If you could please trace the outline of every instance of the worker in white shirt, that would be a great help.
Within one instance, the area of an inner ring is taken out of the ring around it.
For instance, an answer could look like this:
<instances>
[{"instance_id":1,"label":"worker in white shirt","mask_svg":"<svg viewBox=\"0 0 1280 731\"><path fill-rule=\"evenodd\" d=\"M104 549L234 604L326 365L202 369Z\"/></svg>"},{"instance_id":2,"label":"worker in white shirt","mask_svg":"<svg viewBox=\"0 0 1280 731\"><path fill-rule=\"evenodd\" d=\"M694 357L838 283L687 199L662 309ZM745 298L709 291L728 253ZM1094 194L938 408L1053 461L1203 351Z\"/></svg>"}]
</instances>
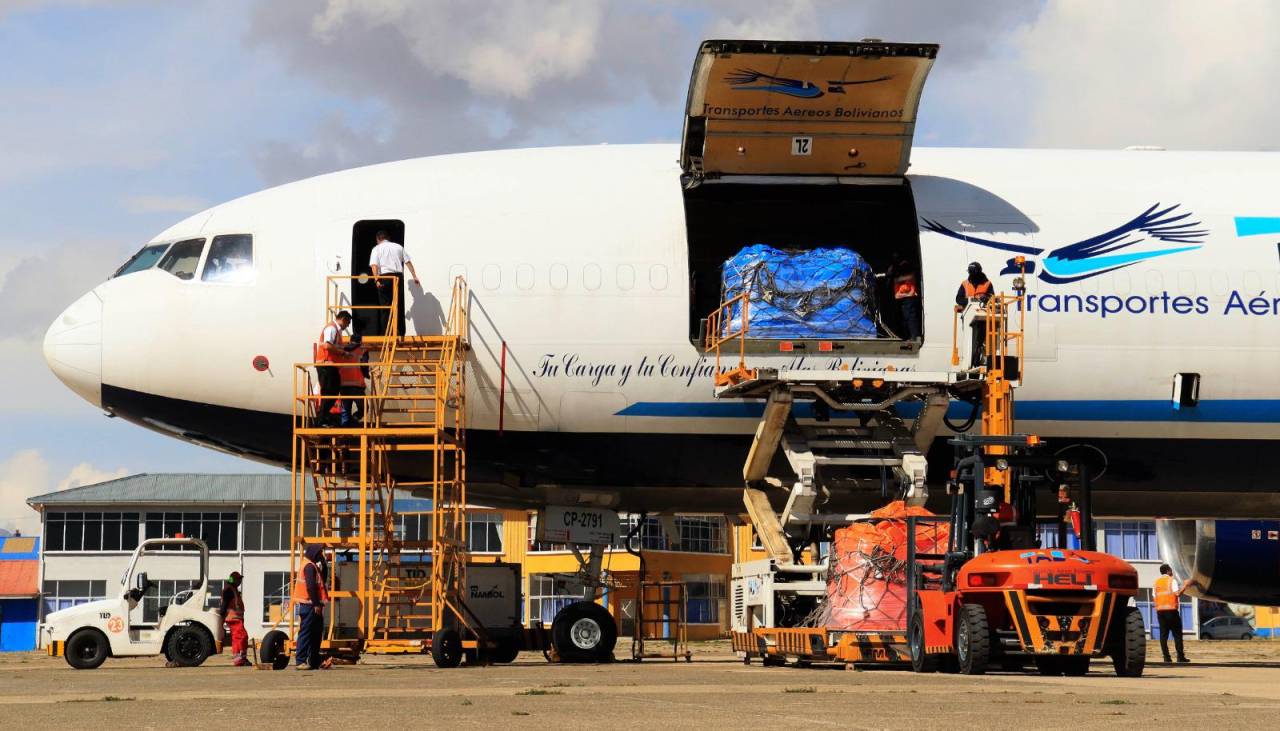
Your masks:
<instances>
[{"instance_id":1,"label":"worker in white shirt","mask_svg":"<svg viewBox=\"0 0 1280 731\"><path fill-rule=\"evenodd\" d=\"M394 293L398 293L395 316L398 324L397 334L405 335L405 300L403 274L406 267L412 276L414 283L421 286L410 258L402 245L389 240L387 231L377 231L375 238L377 243L371 252L369 262L372 274L376 277L387 276L394 277L394 281L376 280L379 301L380 305L389 308L392 303ZM388 320L389 310L378 310L378 325L375 331L379 336L385 333Z\"/></svg>"}]
</instances>

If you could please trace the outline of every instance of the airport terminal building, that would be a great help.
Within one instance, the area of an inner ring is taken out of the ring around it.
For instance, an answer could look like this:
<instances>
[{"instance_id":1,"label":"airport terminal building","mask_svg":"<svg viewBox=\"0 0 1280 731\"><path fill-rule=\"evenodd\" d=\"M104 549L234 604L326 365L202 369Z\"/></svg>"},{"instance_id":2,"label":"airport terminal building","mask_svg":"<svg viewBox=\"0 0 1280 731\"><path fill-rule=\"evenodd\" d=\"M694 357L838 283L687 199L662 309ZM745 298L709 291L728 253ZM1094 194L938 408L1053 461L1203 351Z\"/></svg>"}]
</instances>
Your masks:
<instances>
[{"instance_id":1,"label":"airport terminal building","mask_svg":"<svg viewBox=\"0 0 1280 731\"><path fill-rule=\"evenodd\" d=\"M222 581L233 571L241 572L249 633L261 637L278 619L289 594L290 476L282 474L141 474L30 498L27 502L42 515L43 542L22 555L34 563L31 573L38 576L26 597L41 618L51 611L116 594L132 552L142 539L180 534L203 538L211 549L209 604L217 603ZM690 640L722 637L730 627L728 590L732 563L765 557L749 525L735 525L721 516L679 516L672 522L649 516L640 532L648 578L686 582ZM524 622L540 619L549 624L559 608L579 598L558 592L551 574L577 571L576 560L568 547L535 542L536 520L528 511L471 508L468 516L471 560L521 563ZM1149 594L1160 562L1153 521L1098 521L1098 548L1130 561L1139 569L1139 604L1150 628L1155 625ZM176 557L152 576L158 586L143 600L141 622L156 621L161 606L190 585L192 567ZM429 535L429 502L420 500L396 501L407 538ZM604 569L622 581L638 578L639 560L618 544L606 553ZM623 637L631 634L634 611L626 597L606 592L602 600L618 619ZM24 647L35 626L0 631L5 646ZM1199 604L1188 597L1183 604L1183 628L1194 633L1199 624ZM623 515L624 529L640 518ZM667 534L674 528L680 534L677 541ZM6 607L6 615L24 616Z\"/></svg>"},{"instance_id":2,"label":"airport terminal building","mask_svg":"<svg viewBox=\"0 0 1280 731\"><path fill-rule=\"evenodd\" d=\"M290 476L282 474L141 474L30 498L27 503L41 514L44 544L38 555L40 618L51 611L116 594L133 551L143 539L180 534L202 538L210 547L210 605L217 603L222 581L234 570L242 573L249 634L261 637L278 619L289 594ZM648 518L640 532L648 573L652 577L686 582L689 600L688 614L690 639L718 638L729 628L727 588L736 537L747 536L738 561L758 557L751 549L749 528L732 529L722 516L682 516L673 521L681 540L671 541L660 519ZM469 549L473 561L502 561L522 564L523 619L549 621L560 607L580 598L559 593L549 574L578 570L569 547L535 543L535 519L525 510L468 509ZM189 588L192 566L175 558L150 575L158 586L143 599L141 622L151 622L175 594ZM403 530L410 541L430 534L429 500L396 500ZM622 580L639 574L639 560L617 545L606 553L604 569ZM631 632L627 599L606 593L603 600L619 619L624 636ZM632 526L638 517L622 516Z\"/></svg>"}]
</instances>

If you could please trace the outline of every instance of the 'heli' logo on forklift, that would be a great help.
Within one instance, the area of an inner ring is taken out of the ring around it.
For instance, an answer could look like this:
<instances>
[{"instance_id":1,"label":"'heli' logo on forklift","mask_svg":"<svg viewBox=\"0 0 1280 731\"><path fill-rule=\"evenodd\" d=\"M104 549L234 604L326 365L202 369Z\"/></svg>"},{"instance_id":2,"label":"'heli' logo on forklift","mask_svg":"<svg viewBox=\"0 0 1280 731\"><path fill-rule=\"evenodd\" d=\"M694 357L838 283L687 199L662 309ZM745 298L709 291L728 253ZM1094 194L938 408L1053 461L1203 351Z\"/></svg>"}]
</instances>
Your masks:
<instances>
[{"instance_id":1,"label":"'heli' logo on forklift","mask_svg":"<svg viewBox=\"0 0 1280 731\"><path fill-rule=\"evenodd\" d=\"M1092 584L1092 573L1087 571L1062 571L1064 572L1047 573L1035 572L1031 583L1046 586L1064 586L1087 585Z\"/></svg>"},{"instance_id":2,"label":"'heli' logo on forklift","mask_svg":"<svg viewBox=\"0 0 1280 731\"><path fill-rule=\"evenodd\" d=\"M1090 563L1089 559L1074 553L1069 554L1061 550L1054 550L1046 551L1027 551L1019 554L1020 559L1029 564L1036 564L1046 562L1063 562L1069 560L1074 560L1086 564Z\"/></svg>"}]
</instances>

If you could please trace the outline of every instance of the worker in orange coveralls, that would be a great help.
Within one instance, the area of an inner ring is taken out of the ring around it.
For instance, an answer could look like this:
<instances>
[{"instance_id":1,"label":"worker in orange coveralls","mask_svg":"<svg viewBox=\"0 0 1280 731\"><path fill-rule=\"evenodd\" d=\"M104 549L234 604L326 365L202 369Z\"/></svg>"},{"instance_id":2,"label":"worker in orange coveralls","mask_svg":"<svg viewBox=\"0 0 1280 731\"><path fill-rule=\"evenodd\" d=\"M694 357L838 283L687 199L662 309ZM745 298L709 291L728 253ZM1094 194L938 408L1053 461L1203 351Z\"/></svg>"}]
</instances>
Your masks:
<instances>
[{"instance_id":1,"label":"worker in orange coveralls","mask_svg":"<svg viewBox=\"0 0 1280 731\"><path fill-rule=\"evenodd\" d=\"M239 572L232 572L224 584L221 596L221 606L219 612L223 619L226 634L230 634L233 660L233 665L238 667L251 665L247 658L248 635L244 627L244 605L240 587L242 577Z\"/></svg>"}]
</instances>

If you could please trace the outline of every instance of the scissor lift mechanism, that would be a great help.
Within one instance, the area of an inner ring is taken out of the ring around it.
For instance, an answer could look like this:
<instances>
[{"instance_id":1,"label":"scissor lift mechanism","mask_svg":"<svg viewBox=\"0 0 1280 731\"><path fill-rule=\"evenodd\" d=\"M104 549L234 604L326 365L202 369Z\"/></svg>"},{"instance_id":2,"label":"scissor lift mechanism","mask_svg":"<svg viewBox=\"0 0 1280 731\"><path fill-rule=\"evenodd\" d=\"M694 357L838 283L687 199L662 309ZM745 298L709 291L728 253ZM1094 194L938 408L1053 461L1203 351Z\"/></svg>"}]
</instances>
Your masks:
<instances>
[{"instance_id":1,"label":"scissor lift mechanism","mask_svg":"<svg viewBox=\"0 0 1280 731\"><path fill-rule=\"evenodd\" d=\"M956 314L950 371L878 370L825 370L747 367L750 301L745 294L727 300L708 320L706 351L715 353L715 397L723 399L765 399L765 407L743 468L745 506L767 552L778 561L791 562L797 545L808 538L811 526L848 522L848 516L821 513L821 506L833 490L853 488L838 472L879 475L882 485L891 473L898 496L915 505L927 500L927 450L941 430L945 413L953 397L972 401L992 394L991 380L998 372L1003 380L1003 361L961 368L959 341L960 324L980 317L994 324L987 332L987 352L1001 354L1009 341L1015 341L1021 353L1021 332L1008 332L1007 321L1008 303L998 298L984 309L974 306ZM780 515L774 511L763 487L786 487L769 475L770 464L781 448L797 478L790 487L785 509ZM906 403L919 404L919 413L909 424L895 408ZM813 414L803 418L794 409L797 399L811 402ZM1007 413L1007 406L987 404L989 412ZM1000 388L1001 399L1011 398L1010 386Z\"/></svg>"}]
</instances>

